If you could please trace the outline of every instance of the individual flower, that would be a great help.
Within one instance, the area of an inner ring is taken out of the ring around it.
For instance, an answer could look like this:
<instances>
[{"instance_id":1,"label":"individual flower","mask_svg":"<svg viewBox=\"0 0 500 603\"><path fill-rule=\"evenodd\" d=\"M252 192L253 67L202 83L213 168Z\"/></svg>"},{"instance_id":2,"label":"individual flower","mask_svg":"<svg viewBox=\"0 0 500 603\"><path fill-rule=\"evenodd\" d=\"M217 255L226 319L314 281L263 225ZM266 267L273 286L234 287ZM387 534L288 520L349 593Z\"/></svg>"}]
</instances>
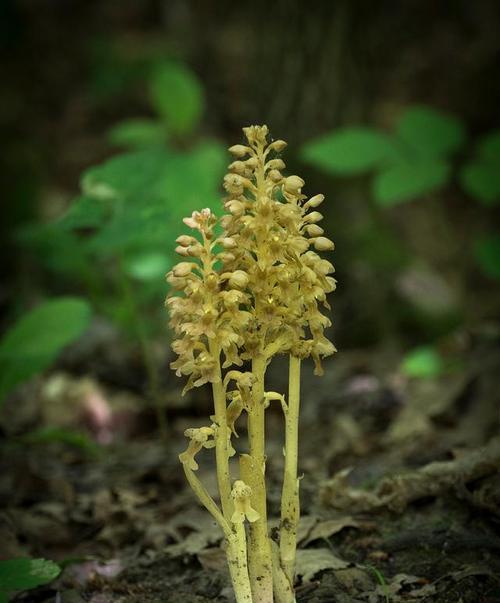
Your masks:
<instances>
[{"instance_id":1,"label":"individual flower","mask_svg":"<svg viewBox=\"0 0 500 603\"><path fill-rule=\"evenodd\" d=\"M233 485L231 495L234 505L234 511L230 520L234 523L243 523L246 518L251 523L257 521L260 517L259 513L254 509L252 508L250 499L252 492L251 488L241 480L236 480Z\"/></svg>"}]
</instances>

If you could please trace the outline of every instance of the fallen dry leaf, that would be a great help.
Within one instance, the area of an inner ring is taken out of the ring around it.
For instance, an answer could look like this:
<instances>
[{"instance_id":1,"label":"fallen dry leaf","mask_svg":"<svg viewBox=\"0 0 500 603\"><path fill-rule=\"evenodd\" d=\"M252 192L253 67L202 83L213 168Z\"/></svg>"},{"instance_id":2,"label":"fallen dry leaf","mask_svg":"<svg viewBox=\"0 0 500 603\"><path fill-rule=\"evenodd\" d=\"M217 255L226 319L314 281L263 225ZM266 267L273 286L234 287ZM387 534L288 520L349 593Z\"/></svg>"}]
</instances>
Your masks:
<instances>
[{"instance_id":1,"label":"fallen dry leaf","mask_svg":"<svg viewBox=\"0 0 500 603\"><path fill-rule=\"evenodd\" d=\"M321 521L314 525L303 542L303 545L306 546L313 541L321 539L326 539L339 532L347 527L352 527L356 528L360 527L360 522L349 516L337 518Z\"/></svg>"},{"instance_id":2,"label":"fallen dry leaf","mask_svg":"<svg viewBox=\"0 0 500 603\"><path fill-rule=\"evenodd\" d=\"M297 575L302 576L304 582L308 582L321 571L329 569L338 570L344 569L349 567L350 563L341 559L333 554L329 548L320 548L316 549L297 550Z\"/></svg>"}]
</instances>

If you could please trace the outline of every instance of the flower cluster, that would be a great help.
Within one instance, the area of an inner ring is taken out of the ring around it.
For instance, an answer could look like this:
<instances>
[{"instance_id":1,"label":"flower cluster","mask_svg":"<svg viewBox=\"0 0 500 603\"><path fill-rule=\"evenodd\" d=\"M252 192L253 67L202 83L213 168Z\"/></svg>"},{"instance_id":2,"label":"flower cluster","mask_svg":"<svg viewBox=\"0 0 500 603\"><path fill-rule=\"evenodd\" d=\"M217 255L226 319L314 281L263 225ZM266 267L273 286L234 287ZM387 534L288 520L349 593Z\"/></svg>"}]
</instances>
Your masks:
<instances>
[{"instance_id":1,"label":"flower cluster","mask_svg":"<svg viewBox=\"0 0 500 603\"><path fill-rule=\"evenodd\" d=\"M252 126L244 129L248 145L235 145L228 150L236 157L223 181L228 195L223 205L227 213L221 219L222 234L215 238L216 217L206 208L183 221L202 236L180 236L176 251L186 259L175 266L166 278L173 288L184 295L171 295L167 300L173 329L177 336L172 347L179 357L172 365L179 375L190 375L186 388L221 380L217 356L222 350L226 358L223 367L240 366L243 361L262 353L268 358L278 353L291 353L302 358L312 355L316 364L316 373L321 373L320 358L331 354L336 350L323 333L331 321L319 311L319 303L329 308L325 295L335 289L335 281L330 275L334 270L330 262L320 257L317 252L333 250L333 243L325 237L319 223L323 216L315 209L323 202L323 195L316 195L308 199L302 192L304 182L299 176L283 176L284 162L278 156L287 144L282 140L267 143L268 131L266 126Z\"/></svg>"},{"instance_id":2,"label":"flower cluster","mask_svg":"<svg viewBox=\"0 0 500 603\"><path fill-rule=\"evenodd\" d=\"M219 361L220 351L225 353L224 367L242 363L237 352L244 342L242 334L250 318L249 313L242 308L249 303L249 295L243 291L249 281L242 271L219 271L215 264L225 262L226 248L231 245L227 237L215 237L214 230L217 220L209 208L184 219L185 224L199 233L200 237L183 235L177 239L177 253L190 260L179 262L166 276L174 292L166 300L170 315L170 323L176 335L172 347L179 358L171 364L178 376L189 375L185 391L194 386L199 386L207 382L217 382L221 380Z\"/></svg>"}]
</instances>

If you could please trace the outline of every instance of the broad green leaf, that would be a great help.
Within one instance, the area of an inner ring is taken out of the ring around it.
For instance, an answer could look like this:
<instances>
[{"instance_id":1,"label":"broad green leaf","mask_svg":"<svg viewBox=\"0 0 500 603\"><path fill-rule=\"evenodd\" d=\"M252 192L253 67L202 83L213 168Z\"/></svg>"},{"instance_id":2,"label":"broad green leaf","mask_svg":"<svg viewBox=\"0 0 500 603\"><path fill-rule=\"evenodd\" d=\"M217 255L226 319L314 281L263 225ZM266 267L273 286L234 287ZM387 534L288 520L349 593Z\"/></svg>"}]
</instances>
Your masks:
<instances>
[{"instance_id":1,"label":"broad green leaf","mask_svg":"<svg viewBox=\"0 0 500 603\"><path fill-rule=\"evenodd\" d=\"M430 378L439 376L443 372L444 368L443 359L433 346L423 346L414 349L404 356L401 367L403 373L410 377L425 378Z\"/></svg>"},{"instance_id":2,"label":"broad green leaf","mask_svg":"<svg viewBox=\"0 0 500 603\"><path fill-rule=\"evenodd\" d=\"M500 129L496 129L482 137L477 147L477 154L483 159L494 164L500 168Z\"/></svg>"},{"instance_id":3,"label":"broad green leaf","mask_svg":"<svg viewBox=\"0 0 500 603\"><path fill-rule=\"evenodd\" d=\"M132 149L137 148L141 148L161 144L166 141L167 133L164 124L160 121L149 119L131 119L122 122L111 128L108 133L108 140L114 145Z\"/></svg>"},{"instance_id":4,"label":"broad green leaf","mask_svg":"<svg viewBox=\"0 0 500 603\"><path fill-rule=\"evenodd\" d=\"M84 195L82 195L75 199L65 214L58 220L57 225L68 230L84 228L94 228L100 226L106 214L106 208L101 201L95 198Z\"/></svg>"},{"instance_id":5,"label":"broad green leaf","mask_svg":"<svg viewBox=\"0 0 500 603\"><path fill-rule=\"evenodd\" d=\"M417 106L408 109L402 114L397 125L397 136L423 158L446 156L456 151L463 145L465 138L465 130L463 124L456 118L426 106Z\"/></svg>"},{"instance_id":6,"label":"broad green leaf","mask_svg":"<svg viewBox=\"0 0 500 603\"><path fill-rule=\"evenodd\" d=\"M440 188L448 182L450 175L450 167L446 162L438 160L432 161L423 161L398 163L377 173L373 182L375 200L379 205L387 207L423 196Z\"/></svg>"},{"instance_id":7,"label":"broad green leaf","mask_svg":"<svg viewBox=\"0 0 500 603\"><path fill-rule=\"evenodd\" d=\"M500 202L500 161L497 165L480 160L476 160L464 165L460 174L460 180L465 191L484 205L489 207L496 205Z\"/></svg>"},{"instance_id":8,"label":"broad green leaf","mask_svg":"<svg viewBox=\"0 0 500 603\"><path fill-rule=\"evenodd\" d=\"M194 73L184 65L173 61L168 61L157 66L152 75L150 83L150 95L155 108L165 121L169 131L178 135L185 135L190 133L197 127L203 111L204 105L203 91L200 82Z\"/></svg>"},{"instance_id":9,"label":"broad green leaf","mask_svg":"<svg viewBox=\"0 0 500 603\"><path fill-rule=\"evenodd\" d=\"M0 342L0 401L17 385L46 369L53 362L64 347L79 337L85 330L89 323L91 314L89 305L83 299L67 297L54 299L43 303L23 316L6 334Z\"/></svg>"},{"instance_id":10,"label":"broad green leaf","mask_svg":"<svg viewBox=\"0 0 500 603\"><path fill-rule=\"evenodd\" d=\"M188 215L193 211L208 207L214 210L220 206L221 190L221 182L225 172L226 158L226 152L222 145L213 141L205 141L187 153L179 153L172 157L168 164L164 185L166 194L169 200L169 207L176 218L180 219Z\"/></svg>"},{"instance_id":11,"label":"broad green leaf","mask_svg":"<svg viewBox=\"0 0 500 603\"><path fill-rule=\"evenodd\" d=\"M362 173L387 164L391 161L398 158L399 154L391 138L385 134L369 128L355 127L348 127L330 133L312 141L303 146L301 154L304 160L329 172L337 174L353 174Z\"/></svg>"},{"instance_id":12,"label":"broad green leaf","mask_svg":"<svg viewBox=\"0 0 500 603\"><path fill-rule=\"evenodd\" d=\"M493 279L500 279L500 235L494 235L482 238L475 241L474 248L474 254L477 262L485 275Z\"/></svg>"},{"instance_id":13,"label":"broad green leaf","mask_svg":"<svg viewBox=\"0 0 500 603\"><path fill-rule=\"evenodd\" d=\"M159 281L163 278L170 267L171 261L169 257L164 253L156 252L141 253L128 259L126 263L126 269L129 275L134 278L141 281L149 281L158 279Z\"/></svg>"},{"instance_id":14,"label":"broad green leaf","mask_svg":"<svg viewBox=\"0 0 500 603\"><path fill-rule=\"evenodd\" d=\"M133 152L118 155L101 164L85 171L81 180L81 186L84 194L102 201L120 201L133 198L134 201L155 198L161 195L160 179L171 156L167 149L150 148Z\"/></svg>"},{"instance_id":15,"label":"broad green leaf","mask_svg":"<svg viewBox=\"0 0 500 603\"><path fill-rule=\"evenodd\" d=\"M204 207L216 208L220 203L220 184L225 169L226 157L222 145L213 141L206 141L185 152L176 152L163 149L151 149L120 155L88 171L83 180L83 185L88 194L100 194L104 189L111 202L112 216L87 242L89 251L102 255L142 252L148 253L160 251L169 255L173 253L175 239L183 228L182 218Z\"/></svg>"},{"instance_id":16,"label":"broad green leaf","mask_svg":"<svg viewBox=\"0 0 500 603\"><path fill-rule=\"evenodd\" d=\"M55 563L51 561L43 559L19 558L0 561L0 590L8 593L14 591L31 589L48 583L55 579L61 572L61 568Z\"/></svg>"}]
</instances>

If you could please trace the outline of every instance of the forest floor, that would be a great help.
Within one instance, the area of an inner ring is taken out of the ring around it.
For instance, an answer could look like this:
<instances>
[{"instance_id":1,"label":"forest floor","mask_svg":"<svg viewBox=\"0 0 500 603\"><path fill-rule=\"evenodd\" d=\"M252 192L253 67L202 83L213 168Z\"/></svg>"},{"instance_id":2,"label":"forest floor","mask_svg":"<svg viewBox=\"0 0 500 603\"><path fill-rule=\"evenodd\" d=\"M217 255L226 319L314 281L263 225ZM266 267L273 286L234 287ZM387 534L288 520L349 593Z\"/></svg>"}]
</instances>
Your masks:
<instances>
[{"instance_id":1,"label":"forest floor","mask_svg":"<svg viewBox=\"0 0 500 603\"><path fill-rule=\"evenodd\" d=\"M496 339L483 334L464 343L462 367L434 379L408 379L396 372L389 373L383 353L346 352L325 363L325 377L315 378L309 366L304 370L301 434L302 507L297 574L297 603L400 603L500 603L500 460L498 375L500 362ZM0 470L0 558L34 555L63 563L64 571L52 585L16 595L14 600L26 603L232 603L220 532L187 486L176 455L185 447L184 428L202 425L210 412L207 391L197 390L181 404L172 402L169 411L169 434L165 442L154 436L153 415L141 402L140 395L100 378L71 374L71 363L62 363L57 372L20 392L3 410ZM282 419L277 407L268 411L268 472L270 517L278 516L282 466ZM199 477L215 496L214 467L210 450L200 454ZM282 388L286 365L278 363L270 375L273 390ZM86 430L85 438L75 437L75 429ZM243 432L236 447L245 450ZM177 401L177 389L167 397Z\"/></svg>"}]
</instances>

